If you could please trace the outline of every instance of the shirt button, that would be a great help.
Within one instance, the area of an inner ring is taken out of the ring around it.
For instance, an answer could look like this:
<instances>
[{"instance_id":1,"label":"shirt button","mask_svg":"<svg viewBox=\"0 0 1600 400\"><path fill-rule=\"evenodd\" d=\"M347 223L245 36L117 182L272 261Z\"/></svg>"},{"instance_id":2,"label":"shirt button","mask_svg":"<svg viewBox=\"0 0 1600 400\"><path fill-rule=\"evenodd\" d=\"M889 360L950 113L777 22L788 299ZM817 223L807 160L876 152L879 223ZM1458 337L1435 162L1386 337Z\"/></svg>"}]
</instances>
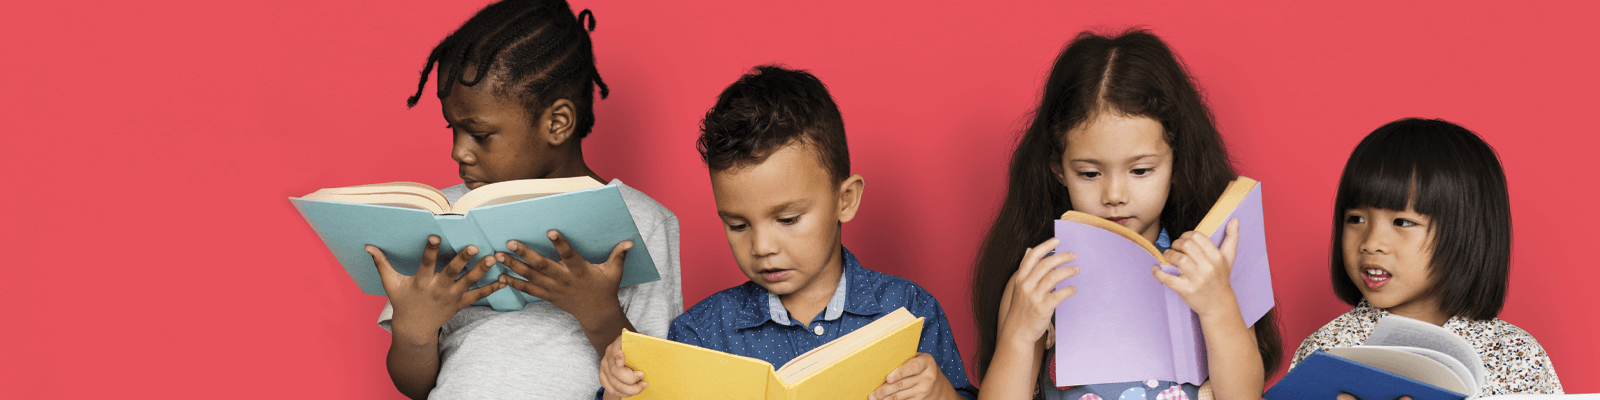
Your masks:
<instances>
[{"instance_id":1,"label":"shirt button","mask_svg":"<svg viewBox=\"0 0 1600 400\"><path fill-rule=\"evenodd\" d=\"M813 331L816 335L823 335L825 331L824 327L819 325L814 328Z\"/></svg>"}]
</instances>

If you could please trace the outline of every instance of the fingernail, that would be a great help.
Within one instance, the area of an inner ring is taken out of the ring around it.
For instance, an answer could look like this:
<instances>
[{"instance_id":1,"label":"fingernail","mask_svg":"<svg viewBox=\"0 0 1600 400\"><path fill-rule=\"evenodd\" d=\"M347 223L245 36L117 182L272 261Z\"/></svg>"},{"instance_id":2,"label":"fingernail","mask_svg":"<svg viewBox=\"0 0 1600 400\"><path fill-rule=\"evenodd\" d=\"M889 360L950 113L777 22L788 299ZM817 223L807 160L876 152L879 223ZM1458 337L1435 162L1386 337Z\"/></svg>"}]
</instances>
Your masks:
<instances>
[{"instance_id":1,"label":"fingernail","mask_svg":"<svg viewBox=\"0 0 1600 400\"><path fill-rule=\"evenodd\" d=\"M466 253L470 256L475 256L477 253L477 248L474 246L468 246L466 249Z\"/></svg>"},{"instance_id":2,"label":"fingernail","mask_svg":"<svg viewBox=\"0 0 1600 400\"><path fill-rule=\"evenodd\" d=\"M497 261L502 263L507 262L506 257L503 253L499 253L501 254L496 254L495 257Z\"/></svg>"},{"instance_id":3,"label":"fingernail","mask_svg":"<svg viewBox=\"0 0 1600 400\"><path fill-rule=\"evenodd\" d=\"M555 240L559 238L560 236L559 232L558 232L554 230L551 230L547 232L547 237L551 240Z\"/></svg>"},{"instance_id":4,"label":"fingernail","mask_svg":"<svg viewBox=\"0 0 1600 400\"><path fill-rule=\"evenodd\" d=\"M517 242L515 241L508 241L507 244L507 248L510 250L517 250L519 246Z\"/></svg>"}]
</instances>

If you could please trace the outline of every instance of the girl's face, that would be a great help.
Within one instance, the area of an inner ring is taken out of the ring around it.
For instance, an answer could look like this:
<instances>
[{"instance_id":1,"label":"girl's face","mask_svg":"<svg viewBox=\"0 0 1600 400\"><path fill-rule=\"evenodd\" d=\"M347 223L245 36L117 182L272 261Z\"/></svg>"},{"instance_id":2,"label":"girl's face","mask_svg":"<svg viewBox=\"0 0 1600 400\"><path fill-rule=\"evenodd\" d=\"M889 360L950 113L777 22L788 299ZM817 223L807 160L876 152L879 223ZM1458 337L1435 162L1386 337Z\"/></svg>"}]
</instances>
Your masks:
<instances>
[{"instance_id":1,"label":"girl's face","mask_svg":"<svg viewBox=\"0 0 1600 400\"><path fill-rule=\"evenodd\" d=\"M1430 217L1415 212L1409 207L1403 211L1367 207L1348 209L1343 214L1342 249L1346 271L1371 306L1388 310L1392 313L1413 318L1442 323L1444 318L1436 318L1441 314L1436 294L1432 290L1432 279L1430 269L1433 236Z\"/></svg>"},{"instance_id":2,"label":"girl's face","mask_svg":"<svg viewBox=\"0 0 1600 400\"><path fill-rule=\"evenodd\" d=\"M1160 230L1159 218L1170 188L1173 153L1165 138L1165 132L1160 122L1144 116L1125 116L1115 112L1103 112L1065 133L1065 148L1060 163L1052 166L1053 172L1069 192L1072 209L1100 217L1121 224L1153 242L1157 240Z\"/></svg>"}]
</instances>

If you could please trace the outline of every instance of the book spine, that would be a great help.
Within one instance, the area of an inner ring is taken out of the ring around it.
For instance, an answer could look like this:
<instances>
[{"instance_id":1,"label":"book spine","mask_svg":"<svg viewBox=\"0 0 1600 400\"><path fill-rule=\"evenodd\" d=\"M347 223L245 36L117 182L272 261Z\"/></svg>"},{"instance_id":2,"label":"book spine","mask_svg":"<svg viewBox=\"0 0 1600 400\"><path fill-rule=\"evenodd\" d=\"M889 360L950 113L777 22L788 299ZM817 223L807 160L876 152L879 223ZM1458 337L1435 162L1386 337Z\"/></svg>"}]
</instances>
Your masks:
<instances>
[{"instance_id":1,"label":"book spine","mask_svg":"<svg viewBox=\"0 0 1600 400\"><path fill-rule=\"evenodd\" d=\"M491 255L499 251L505 251L503 243L496 244L489 241L474 219L460 215L440 215L435 217L443 234L442 246L448 246L458 253L464 251L467 246L477 246L479 252L468 267L474 265L483 257ZM526 304L517 294L515 290L508 287L497 291L474 305L488 306L498 311L514 311L522 309ZM498 279L500 275L510 274L515 275L502 264L497 263L472 287L478 287Z\"/></svg>"}]
</instances>

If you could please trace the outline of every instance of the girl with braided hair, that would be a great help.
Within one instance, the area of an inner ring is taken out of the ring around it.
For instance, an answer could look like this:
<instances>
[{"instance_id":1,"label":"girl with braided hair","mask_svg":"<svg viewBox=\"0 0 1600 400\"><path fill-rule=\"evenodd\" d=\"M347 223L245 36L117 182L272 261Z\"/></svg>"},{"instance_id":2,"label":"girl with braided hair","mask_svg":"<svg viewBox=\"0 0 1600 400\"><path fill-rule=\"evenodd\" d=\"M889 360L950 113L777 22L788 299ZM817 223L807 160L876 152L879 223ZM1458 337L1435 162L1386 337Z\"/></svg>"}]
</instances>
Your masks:
<instances>
[{"instance_id":1,"label":"girl with braided hair","mask_svg":"<svg viewBox=\"0 0 1600 400\"><path fill-rule=\"evenodd\" d=\"M601 387L597 379L600 351L625 329L665 337L670 321L682 311L678 250L679 228L675 215L645 194L617 181L623 198L660 275L659 281L619 288L624 253L634 245L627 241L616 244L609 261L594 265L576 254L556 230L547 234L562 256L549 259L512 240L506 246L522 260L505 253L483 254L480 262L467 266L480 252L472 245L456 255L435 236L426 239L422 269L444 271L406 276L396 273L379 248L367 246L379 268L389 300L377 323L393 334L386 367L397 389L410 398L590 398ZM585 164L581 143L595 124L592 104L596 87L603 100L610 92L597 70L589 34L597 24L589 9L575 15L565 0L504 0L485 7L431 50L408 106L415 106L433 75L444 116L453 137L452 155L464 183L441 190L452 203L470 190L495 182L523 179L586 177L605 181ZM519 290L547 301L530 303L522 310L506 312L472 305L497 290ZM470 287L496 262L527 279L504 275L488 286Z\"/></svg>"}]
</instances>

